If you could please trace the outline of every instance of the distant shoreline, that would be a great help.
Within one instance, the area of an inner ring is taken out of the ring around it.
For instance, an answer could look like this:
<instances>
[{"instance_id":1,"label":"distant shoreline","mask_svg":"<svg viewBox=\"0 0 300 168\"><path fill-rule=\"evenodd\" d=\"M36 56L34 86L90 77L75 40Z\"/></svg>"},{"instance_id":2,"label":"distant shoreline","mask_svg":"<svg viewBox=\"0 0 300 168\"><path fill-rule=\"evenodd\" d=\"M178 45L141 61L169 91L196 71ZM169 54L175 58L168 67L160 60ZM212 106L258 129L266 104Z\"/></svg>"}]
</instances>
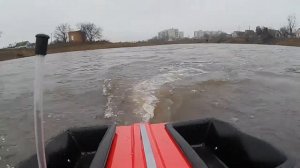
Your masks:
<instances>
[{"instance_id":1,"label":"distant shoreline","mask_svg":"<svg viewBox=\"0 0 300 168\"><path fill-rule=\"evenodd\" d=\"M190 39L185 39L177 41L152 42L148 42L144 41L140 42L123 42L111 43L107 42L103 43L104 42L98 42L78 44L69 44L71 43L61 44L49 45L48 50L48 54L67 52L76 51L93 50L98 49L121 48L126 47L130 47L153 46L157 45L180 44L184 44L207 43L218 43L241 44L257 44L272 45L276 45L291 46L300 47L300 39L290 39L272 40L271 42L267 43L255 43L247 42L245 39L241 38L235 38L237 39L232 39L225 41L209 41ZM0 61L4 61L6 60L22 58L32 56L34 56L34 49L30 49L25 48L21 49L0 49Z\"/></svg>"}]
</instances>

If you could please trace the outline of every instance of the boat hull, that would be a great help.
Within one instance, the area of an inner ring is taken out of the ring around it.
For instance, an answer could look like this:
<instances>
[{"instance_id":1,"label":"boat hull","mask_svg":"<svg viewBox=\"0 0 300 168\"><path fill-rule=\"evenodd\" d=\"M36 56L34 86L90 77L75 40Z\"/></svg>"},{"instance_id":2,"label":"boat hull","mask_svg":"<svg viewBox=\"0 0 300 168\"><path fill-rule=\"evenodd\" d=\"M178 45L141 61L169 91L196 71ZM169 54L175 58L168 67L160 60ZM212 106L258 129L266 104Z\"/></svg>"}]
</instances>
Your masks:
<instances>
[{"instance_id":1,"label":"boat hull","mask_svg":"<svg viewBox=\"0 0 300 168\"><path fill-rule=\"evenodd\" d=\"M290 158L270 144L252 136L243 133L228 123L214 119L202 119L192 121L182 122L153 124L145 123L140 123L127 126L123 126L109 125L93 127L71 129L55 137L49 141L46 147L46 156L48 168L131 168L234 168L292 168L294 163ZM38 168L36 154L30 158L20 163L17 167L24 168Z\"/></svg>"}]
</instances>

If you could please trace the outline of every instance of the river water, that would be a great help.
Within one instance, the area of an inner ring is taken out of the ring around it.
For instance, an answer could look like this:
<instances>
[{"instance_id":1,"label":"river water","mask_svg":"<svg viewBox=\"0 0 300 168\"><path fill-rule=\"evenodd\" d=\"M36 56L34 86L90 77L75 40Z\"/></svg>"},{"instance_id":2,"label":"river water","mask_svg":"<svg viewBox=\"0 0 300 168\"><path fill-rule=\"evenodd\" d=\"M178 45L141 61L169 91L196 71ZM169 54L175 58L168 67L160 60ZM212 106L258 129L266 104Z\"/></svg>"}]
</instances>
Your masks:
<instances>
[{"instance_id":1,"label":"river water","mask_svg":"<svg viewBox=\"0 0 300 168\"><path fill-rule=\"evenodd\" d=\"M186 45L171 45L129 48L109 49L52 54L46 57L44 88L45 88L44 99L45 127L46 139L50 138L70 127L85 126L114 122L121 125L126 125L136 122L167 122L212 117L229 122L245 132L270 142L293 157L299 162L300 156L300 48L294 47L254 45L220 44L190 44ZM33 101L34 57L0 62L0 167L11 167L32 154L35 150L33 124Z\"/></svg>"}]
</instances>

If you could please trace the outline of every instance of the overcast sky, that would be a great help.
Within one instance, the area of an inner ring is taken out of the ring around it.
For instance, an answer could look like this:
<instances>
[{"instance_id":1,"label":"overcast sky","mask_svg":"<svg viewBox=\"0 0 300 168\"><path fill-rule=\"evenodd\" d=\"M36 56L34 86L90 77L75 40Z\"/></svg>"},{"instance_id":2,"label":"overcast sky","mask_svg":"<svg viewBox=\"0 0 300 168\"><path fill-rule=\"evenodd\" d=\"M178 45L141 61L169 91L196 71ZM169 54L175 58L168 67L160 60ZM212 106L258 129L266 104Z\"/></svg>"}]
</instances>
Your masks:
<instances>
[{"instance_id":1,"label":"overcast sky","mask_svg":"<svg viewBox=\"0 0 300 168\"><path fill-rule=\"evenodd\" d=\"M221 30L229 33L235 30L242 30L250 28L253 29L258 25L262 25L275 28L278 28L286 24L286 19L289 14L295 14L298 19L298 27L300 27L300 0L0 0L0 29L3 33L0 39L0 47L6 46L10 43L27 40L34 42L34 35L38 33L46 33L50 35L58 24L63 23L69 23L74 29L78 22L92 22L103 28L103 35L105 39L113 41L132 41L148 39L156 35L158 31L173 27L184 31L185 35L192 37L195 30Z\"/></svg>"}]
</instances>

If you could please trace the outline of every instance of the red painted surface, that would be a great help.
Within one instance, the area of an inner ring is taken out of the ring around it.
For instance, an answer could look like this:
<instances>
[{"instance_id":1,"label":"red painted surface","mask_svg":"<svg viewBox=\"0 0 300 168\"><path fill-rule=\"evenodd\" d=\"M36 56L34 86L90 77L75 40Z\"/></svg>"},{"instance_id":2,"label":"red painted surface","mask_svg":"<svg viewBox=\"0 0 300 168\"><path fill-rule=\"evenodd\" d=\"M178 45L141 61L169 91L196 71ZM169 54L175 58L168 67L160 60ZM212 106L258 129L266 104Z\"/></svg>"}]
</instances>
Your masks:
<instances>
[{"instance_id":1,"label":"red painted surface","mask_svg":"<svg viewBox=\"0 0 300 168\"><path fill-rule=\"evenodd\" d=\"M140 124L135 124L130 126L121 126L117 127L116 133L109 156L107 164L107 168L147 168L146 163L140 130ZM148 136L149 137L157 168L192 168L188 161L183 154L180 149L169 134L165 128L165 124L146 124L146 128Z\"/></svg>"},{"instance_id":2,"label":"red painted surface","mask_svg":"<svg viewBox=\"0 0 300 168\"><path fill-rule=\"evenodd\" d=\"M140 134L139 125L135 124L136 125L128 126L121 126L117 127L116 134L111 148L107 165L108 168L146 168L146 164L145 159L143 152L142 143Z\"/></svg>"},{"instance_id":3,"label":"red painted surface","mask_svg":"<svg viewBox=\"0 0 300 168\"><path fill-rule=\"evenodd\" d=\"M155 156L154 154L157 164L159 159L163 163L158 165L159 168L187 168L191 168L192 167L189 162L181 151L179 147L167 131L164 124L154 124L150 125L151 124L147 125L147 129L148 135L151 135L151 139L149 136L150 142L151 140L152 149L155 149Z\"/></svg>"}]
</instances>

